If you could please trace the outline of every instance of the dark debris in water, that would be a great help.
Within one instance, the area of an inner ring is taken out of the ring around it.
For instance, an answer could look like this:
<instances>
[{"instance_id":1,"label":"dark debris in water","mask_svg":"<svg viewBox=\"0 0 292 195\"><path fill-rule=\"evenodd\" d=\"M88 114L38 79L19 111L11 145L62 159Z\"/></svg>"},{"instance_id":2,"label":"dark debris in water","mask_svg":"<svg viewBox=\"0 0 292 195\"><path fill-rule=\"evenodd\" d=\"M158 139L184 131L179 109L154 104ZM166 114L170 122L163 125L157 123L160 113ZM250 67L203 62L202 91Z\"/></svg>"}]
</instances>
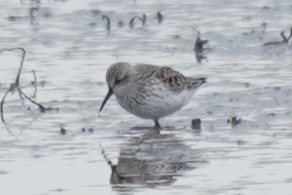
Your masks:
<instances>
[{"instance_id":1,"label":"dark debris in water","mask_svg":"<svg viewBox=\"0 0 292 195\"><path fill-rule=\"evenodd\" d=\"M82 133L87 133L85 132L92 133L94 132L94 129L93 128L89 128L87 129L83 127L82 130L81 128Z\"/></svg>"},{"instance_id":2,"label":"dark debris in water","mask_svg":"<svg viewBox=\"0 0 292 195\"><path fill-rule=\"evenodd\" d=\"M280 35L282 39L282 41L276 41L264 43L263 46L268 46L277 45L288 44L290 40L292 37L292 26L290 30L290 34L287 38L283 30L280 34Z\"/></svg>"},{"instance_id":3,"label":"dark debris in water","mask_svg":"<svg viewBox=\"0 0 292 195\"><path fill-rule=\"evenodd\" d=\"M237 145L245 145L247 143L245 141L241 140L237 140Z\"/></svg>"},{"instance_id":4,"label":"dark debris in water","mask_svg":"<svg viewBox=\"0 0 292 195\"><path fill-rule=\"evenodd\" d=\"M238 118L235 116L236 117L232 117L226 121L228 122L226 123L231 123L233 129L234 128L238 126L238 125L242 123L242 119Z\"/></svg>"},{"instance_id":5,"label":"dark debris in water","mask_svg":"<svg viewBox=\"0 0 292 195\"><path fill-rule=\"evenodd\" d=\"M136 16L133 17L129 22L129 27L133 29L134 27L134 21L138 19L139 20L141 21L143 28L145 26L147 17L146 16L144 13L142 17Z\"/></svg>"},{"instance_id":6,"label":"dark debris in water","mask_svg":"<svg viewBox=\"0 0 292 195\"><path fill-rule=\"evenodd\" d=\"M198 117L197 119L193 119L191 122L191 125L192 129L196 131L196 133L200 134L201 132L201 121Z\"/></svg>"},{"instance_id":7,"label":"dark debris in water","mask_svg":"<svg viewBox=\"0 0 292 195\"><path fill-rule=\"evenodd\" d=\"M196 59L198 63L202 63L200 62L204 59L206 59L206 57L204 53L205 50L209 50L206 48L204 48L204 44L205 45L210 41L201 39L200 34L199 32L197 39L196 37L196 39L193 51L195 52Z\"/></svg>"},{"instance_id":8,"label":"dark debris in water","mask_svg":"<svg viewBox=\"0 0 292 195\"><path fill-rule=\"evenodd\" d=\"M276 116L276 113L269 113L266 115L272 117Z\"/></svg>"},{"instance_id":9,"label":"dark debris in water","mask_svg":"<svg viewBox=\"0 0 292 195\"><path fill-rule=\"evenodd\" d=\"M157 14L156 18L157 18L159 25L163 20L163 14L162 16L161 12L158 11Z\"/></svg>"},{"instance_id":10,"label":"dark debris in water","mask_svg":"<svg viewBox=\"0 0 292 195\"><path fill-rule=\"evenodd\" d=\"M61 135L66 135L67 131L65 128L61 127L60 132Z\"/></svg>"},{"instance_id":11,"label":"dark debris in water","mask_svg":"<svg viewBox=\"0 0 292 195\"><path fill-rule=\"evenodd\" d=\"M28 96L27 94L22 91L20 84L20 78L22 71L25 58L26 54L26 50L25 49L20 47L15 47L17 48L11 48L7 49L7 48L0 50L0 53L7 51L13 51L17 50L22 52L22 57L21 61L17 74L15 81L11 84L9 88L6 92L1 101L0 109L1 115L1 120L4 124L5 123L4 112L4 106L6 98L10 92L12 93L15 91L17 91L19 95L19 96L22 101L27 100L33 104L39 107L41 113L45 113L44 112L53 110L54 109L50 107L46 107L36 101ZM32 70L34 77L34 83L36 84L37 82L36 78L36 74L34 70L33 71ZM33 97L36 97L36 89L37 91L36 85L35 85L35 91Z\"/></svg>"}]
</instances>

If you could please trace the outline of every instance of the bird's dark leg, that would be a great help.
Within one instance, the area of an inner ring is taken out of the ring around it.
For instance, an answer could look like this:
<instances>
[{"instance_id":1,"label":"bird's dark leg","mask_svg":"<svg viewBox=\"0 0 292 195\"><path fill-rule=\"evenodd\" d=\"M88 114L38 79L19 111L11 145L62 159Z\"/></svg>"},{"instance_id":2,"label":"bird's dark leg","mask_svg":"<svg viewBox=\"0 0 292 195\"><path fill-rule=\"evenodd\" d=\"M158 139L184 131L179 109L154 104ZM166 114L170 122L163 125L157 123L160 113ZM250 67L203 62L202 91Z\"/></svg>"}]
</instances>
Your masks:
<instances>
[{"instance_id":1,"label":"bird's dark leg","mask_svg":"<svg viewBox=\"0 0 292 195\"><path fill-rule=\"evenodd\" d=\"M161 127L158 121L159 120L154 120L155 124L155 129L157 129L157 130L161 129Z\"/></svg>"}]
</instances>

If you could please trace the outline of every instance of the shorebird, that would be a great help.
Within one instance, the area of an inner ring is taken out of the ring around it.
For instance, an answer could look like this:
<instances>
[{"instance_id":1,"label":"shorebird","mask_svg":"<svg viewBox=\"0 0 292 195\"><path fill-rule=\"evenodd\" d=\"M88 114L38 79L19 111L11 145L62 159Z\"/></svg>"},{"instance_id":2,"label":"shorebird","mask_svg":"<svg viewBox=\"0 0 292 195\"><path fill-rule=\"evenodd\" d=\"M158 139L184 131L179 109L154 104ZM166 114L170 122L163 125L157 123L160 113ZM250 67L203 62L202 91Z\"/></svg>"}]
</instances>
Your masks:
<instances>
[{"instance_id":1,"label":"shorebird","mask_svg":"<svg viewBox=\"0 0 292 195\"><path fill-rule=\"evenodd\" d=\"M195 77L187 77L169 67L163 66L158 66L147 64L140 64L132 65L126 62L118 62L111 65L108 69L106 75L106 79L109 90L102 103L99 111L101 112L106 103L113 94L115 95L119 105L128 112L141 118L154 120L155 125L155 129L160 129L159 119L171 114L177 111L189 102L191 98L201 85L206 82L206 78L202 77L199 78Z\"/></svg>"}]
</instances>

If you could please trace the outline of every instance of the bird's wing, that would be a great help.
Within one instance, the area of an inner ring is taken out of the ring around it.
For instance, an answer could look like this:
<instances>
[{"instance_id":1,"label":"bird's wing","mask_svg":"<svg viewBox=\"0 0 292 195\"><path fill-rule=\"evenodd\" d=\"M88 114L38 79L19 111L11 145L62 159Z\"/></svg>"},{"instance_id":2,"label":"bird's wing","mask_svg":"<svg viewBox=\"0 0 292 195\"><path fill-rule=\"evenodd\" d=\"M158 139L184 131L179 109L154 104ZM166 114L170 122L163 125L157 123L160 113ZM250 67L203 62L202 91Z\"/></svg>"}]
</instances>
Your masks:
<instances>
[{"instance_id":1,"label":"bird's wing","mask_svg":"<svg viewBox=\"0 0 292 195\"><path fill-rule=\"evenodd\" d=\"M206 82L206 78L200 78L186 77L182 74L180 72L176 71L169 67L162 66L158 66L146 64L138 64L134 66L135 72L136 70L137 75L139 75L139 80L146 80L149 78L156 78L158 83L159 82L164 85L172 91L176 93L180 93L182 91L186 89L191 90L196 88Z\"/></svg>"},{"instance_id":2,"label":"bird's wing","mask_svg":"<svg viewBox=\"0 0 292 195\"><path fill-rule=\"evenodd\" d=\"M156 71L154 76L158 79L172 91L178 93L184 90L186 85L185 86L186 80L185 76L169 67L158 67L160 68Z\"/></svg>"},{"instance_id":3,"label":"bird's wing","mask_svg":"<svg viewBox=\"0 0 292 195\"><path fill-rule=\"evenodd\" d=\"M159 83L161 83L167 87L172 91L178 93L179 93L185 89L186 87L185 82L186 84L186 79L184 75L183 75L177 71L176 71L171 68L163 66L158 66L146 64L139 64L135 66L135 71L138 72L139 78L139 80L144 80L154 78Z\"/></svg>"}]
</instances>

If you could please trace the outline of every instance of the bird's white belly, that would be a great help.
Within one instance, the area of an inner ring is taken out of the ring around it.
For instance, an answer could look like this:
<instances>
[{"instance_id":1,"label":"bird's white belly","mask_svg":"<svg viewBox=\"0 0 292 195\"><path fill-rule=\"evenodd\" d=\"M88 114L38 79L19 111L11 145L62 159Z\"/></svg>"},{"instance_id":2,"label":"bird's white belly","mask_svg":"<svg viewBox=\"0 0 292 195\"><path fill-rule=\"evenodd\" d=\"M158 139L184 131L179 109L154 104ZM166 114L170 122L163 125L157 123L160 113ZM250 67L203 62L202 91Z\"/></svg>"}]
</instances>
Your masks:
<instances>
[{"instance_id":1,"label":"bird's white belly","mask_svg":"<svg viewBox=\"0 0 292 195\"><path fill-rule=\"evenodd\" d=\"M151 95L148 94L142 102L136 102L132 100L135 99L135 94L129 94L127 98L125 97L118 97L117 95L117 100L120 105L126 110L131 113L141 118L157 120L161 118L171 114L175 112L188 103L195 92L196 91L191 91L185 90L177 94L164 87L152 89Z\"/></svg>"}]
</instances>

